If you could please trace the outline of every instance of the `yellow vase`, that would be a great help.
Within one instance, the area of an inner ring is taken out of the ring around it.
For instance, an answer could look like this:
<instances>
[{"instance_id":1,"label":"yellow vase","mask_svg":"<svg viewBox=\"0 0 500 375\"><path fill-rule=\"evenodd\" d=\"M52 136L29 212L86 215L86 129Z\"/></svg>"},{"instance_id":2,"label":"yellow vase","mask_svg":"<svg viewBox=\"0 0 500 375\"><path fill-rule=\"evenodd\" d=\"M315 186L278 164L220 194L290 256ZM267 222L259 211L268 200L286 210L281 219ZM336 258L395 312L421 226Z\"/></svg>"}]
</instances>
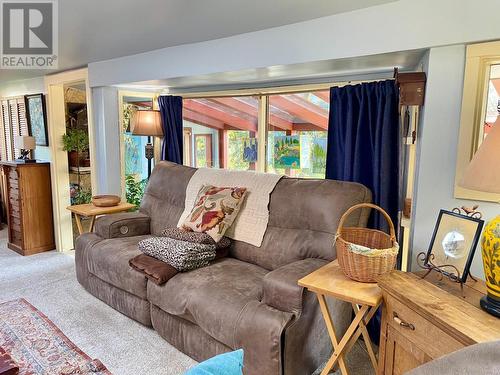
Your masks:
<instances>
[{"instance_id":1,"label":"yellow vase","mask_svg":"<svg viewBox=\"0 0 500 375\"><path fill-rule=\"evenodd\" d=\"M484 229L482 241L482 254L487 290L487 296L483 297L480 302L482 308L489 313L498 317L500 317L500 216L498 216L488 223Z\"/></svg>"}]
</instances>

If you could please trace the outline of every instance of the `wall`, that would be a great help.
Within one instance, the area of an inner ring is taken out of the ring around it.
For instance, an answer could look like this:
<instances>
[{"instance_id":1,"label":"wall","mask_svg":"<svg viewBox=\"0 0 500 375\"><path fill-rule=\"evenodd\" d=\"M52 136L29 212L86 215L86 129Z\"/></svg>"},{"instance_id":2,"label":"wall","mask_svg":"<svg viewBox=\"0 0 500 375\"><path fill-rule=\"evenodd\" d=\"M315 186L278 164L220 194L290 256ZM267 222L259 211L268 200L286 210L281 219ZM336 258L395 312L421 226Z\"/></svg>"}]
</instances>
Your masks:
<instances>
[{"instance_id":1,"label":"wall","mask_svg":"<svg viewBox=\"0 0 500 375\"><path fill-rule=\"evenodd\" d=\"M96 172L96 194L113 194L122 196L121 179L120 128L119 124L118 89L110 87L102 87L92 89L92 100L94 119L94 134L96 146L95 157L99 165Z\"/></svg>"},{"instance_id":2,"label":"wall","mask_svg":"<svg viewBox=\"0 0 500 375\"><path fill-rule=\"evenodd\" d=\"M472 201L453 199L456 161L465 63L465 44L452 46L432 48L424 62L424 69L427 73L427 82L425 102L421 115L419 134L419 146L417 150L416 187L416 196L413 209L413 220L414 224L412 236L413 244L413 269L416 269L415 258L418 252L427 250L439 209L451 209L455 207L471 206L475 203ZM489 220L500 213L500 205L495 203L478 202L485 220ZM471 271L474 275L484 277L481 260L480 247L476 252Z\"/></svg>"},{"instance_id":3,"label":"wall","mask_svg":"<svg viewBox=\"0 0 500 375\"><path fill-rule=\"evenodd\" d=\"M269 69L270 73L284 65L345 58L463 43L500 38L500 23L496 12L487 10L497 9L499 0L482 0L479 7L477 1L465 0L401 0L381 5L284 26L210 41L166 48L135 55L89 64L90 86L102 86L141 81L172 78L264 67L276 67Z\"/></svg>"},{"instance_id":4,"label":"wall","mask_svg":"<svg viewBox=\"0 0 500 375\"><path fill-rule=\"evenodd\" d=\"M45 93L44 77L37 77L37 78L15 81L8 82L0 86L0 97L8 97L26 95L32 94ZM49 147L37 146L37 147L34 153L34 157L41 160L51 161L51 156Z\"/></svg>"}]
</instances>

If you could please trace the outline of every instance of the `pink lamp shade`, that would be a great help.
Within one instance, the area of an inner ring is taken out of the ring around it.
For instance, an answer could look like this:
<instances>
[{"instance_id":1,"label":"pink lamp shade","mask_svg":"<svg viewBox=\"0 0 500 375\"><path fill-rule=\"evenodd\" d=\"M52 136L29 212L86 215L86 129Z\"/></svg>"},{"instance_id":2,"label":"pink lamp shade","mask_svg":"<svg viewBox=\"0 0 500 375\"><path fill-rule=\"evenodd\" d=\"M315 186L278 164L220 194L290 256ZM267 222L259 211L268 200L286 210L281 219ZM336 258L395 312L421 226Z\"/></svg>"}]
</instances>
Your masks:
<instances>
[{"instance_id":1,"label":"pink lamp shade","mask_svg":"<svg viewBox=\"0 0 500 375\"><path fill-rule=\"evenodd\" d=\"M31 136L15 136L14 139L14 148L17 149L29 150L33 150L37 147L36 146L35 138Z\"/></svg>"},{"instance_id":2,"label":"pink lamp shade","mask_svg":"<svg viewBox=\"0 0 500 375\"><path fill-rule=\"evenodd\" d=\"M460 185L465 188L485 192L500 193L500 171L497 169L500 162L500 121L497 121L473 157L464 174Z\"/></svg>"},{"instance_id":3,"label":"pink lamp shade","mask_svg":"<svg viewBox=\"0 0 500 375\"><path fill-rule=\"evenodd\" d=\"M131 120L131 128L132 134L136 135L153 136L163 136L163 130L162 128L160 111L154 110L137 110L134 114Z\"/></svg>"}]
</instances>

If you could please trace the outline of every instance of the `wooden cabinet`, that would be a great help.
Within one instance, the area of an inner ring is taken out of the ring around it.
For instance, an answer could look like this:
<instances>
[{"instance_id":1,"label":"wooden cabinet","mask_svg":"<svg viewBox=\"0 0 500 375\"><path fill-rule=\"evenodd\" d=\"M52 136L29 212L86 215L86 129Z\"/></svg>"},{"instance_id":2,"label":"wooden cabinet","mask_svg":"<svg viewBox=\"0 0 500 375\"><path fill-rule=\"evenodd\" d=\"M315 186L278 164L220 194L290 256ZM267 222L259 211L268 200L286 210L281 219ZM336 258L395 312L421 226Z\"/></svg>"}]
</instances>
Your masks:
<instances>
[{"instance_id":1,"label":"wooden cabinet","mask_svg":"<svg viewBox=\"0 0 500 375\"><path fill-rule=\"evenodd\" d=\"M29 255L53 249L55 248L53 222L52 200L50 174L50 164L45 162L30 163L2 162L4 190L7 213L9 236L8 247L23 255Z\"/></svg>"},{"instance_id":2,"label":"wooden cabinet","mask_svg":"<svg viewBox=\"0 0 500 375\"><path fill-rule=\"evenodd\" d=\"M500 339L500 320L486 313L479 308L479 299L484 293L484 283L479 281L465 286L463 293L458 285L446 279L438 280L433 274L427 279L422 279L414 274L394 271L380 279L379 284L383 292L384 300L379 358L378 375L400 375L422 364L475 343Z\"/></svg>"}]
</instances>

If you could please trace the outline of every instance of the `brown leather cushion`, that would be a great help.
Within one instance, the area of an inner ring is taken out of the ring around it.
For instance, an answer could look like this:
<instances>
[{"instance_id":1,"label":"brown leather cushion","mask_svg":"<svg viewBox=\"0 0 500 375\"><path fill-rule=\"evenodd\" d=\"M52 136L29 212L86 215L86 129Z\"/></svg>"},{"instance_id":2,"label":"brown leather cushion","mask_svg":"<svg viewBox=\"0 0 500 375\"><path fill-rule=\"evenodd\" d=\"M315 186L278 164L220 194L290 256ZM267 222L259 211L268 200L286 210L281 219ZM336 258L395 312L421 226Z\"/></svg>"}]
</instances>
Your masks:
<instances>
[{"instance_id":1,"label":"brown leather cushion","mask_svg":"<svg viewBox=\"0 0 500 375\"><path fill-rule=\"evenodd\" d=\"M145 275L138 272L130 267L129 260L140 254L137 245L139 241L151 237L148 235L142 236L108 239L99 242L94 246L88 249L85 253L87 260L89 272L93 274L104 281L143 299L146 299L147 293L146 289L147 279Z\"/></svg>"},{"instance_id":2,"label":"brown leather cushion","mask_svg":"<svg viewBox=\"0 0 500 375\"><path fill-rule=\"evenodd\" d=\"M261 298L262 286L262 280L267 271L260 267L231 258L224 258L206 267L184 273L180 273L169 280L166 284L159 286L152 283L148 283L148 298L150 302L170 314L178 316L197 324L206 332L225 345L232 346L234 342L234 335L243 311L248 303L252 301L258 302Z\"/></svg>"}]
</instances>

